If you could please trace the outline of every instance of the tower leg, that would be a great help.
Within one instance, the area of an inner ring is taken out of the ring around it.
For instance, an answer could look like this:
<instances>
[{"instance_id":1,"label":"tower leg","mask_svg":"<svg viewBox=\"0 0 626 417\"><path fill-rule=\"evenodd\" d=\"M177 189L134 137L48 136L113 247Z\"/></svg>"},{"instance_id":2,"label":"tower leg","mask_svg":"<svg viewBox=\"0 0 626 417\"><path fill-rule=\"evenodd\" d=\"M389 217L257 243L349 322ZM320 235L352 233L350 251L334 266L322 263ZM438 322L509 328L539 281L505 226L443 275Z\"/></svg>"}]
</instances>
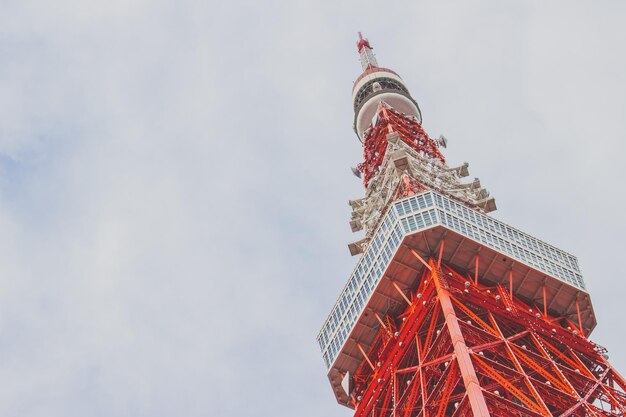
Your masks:
<instances>
[{"instance_id":1,"label":"tower leg","mask_svg":"<svg viewBox=\"0 0 626 417\"><path fill-rule=\"evenodd\" d=\"M461 375L471 407L474 417L489 417L489 413L486 402L484 397L463 336L458 321L453 305L446 289L442 287L440 272L432 259L429 262L431 269L431 278L435 285L445 320L446 326L450 336Z\"/></svg>"}]
</instances>

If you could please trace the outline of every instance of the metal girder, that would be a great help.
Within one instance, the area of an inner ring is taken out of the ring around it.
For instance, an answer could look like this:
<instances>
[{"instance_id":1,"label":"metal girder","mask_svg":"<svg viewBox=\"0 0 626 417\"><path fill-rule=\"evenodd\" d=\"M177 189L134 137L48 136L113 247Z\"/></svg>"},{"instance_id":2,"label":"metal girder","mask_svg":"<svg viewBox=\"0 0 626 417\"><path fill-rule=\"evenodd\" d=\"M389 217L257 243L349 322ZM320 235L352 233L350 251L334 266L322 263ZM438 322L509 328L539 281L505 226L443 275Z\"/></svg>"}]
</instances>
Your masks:
<instances>
[{"instance_id":1,"label":"metal girder","mask_svg":"<svg viewBox=\"0 0 626 417\"><path fill-rule=\"evenodd\" d=\"M393 132L397 133L402 142L415 151L423 153L439 160L443 163L446 160L439 150L437 144L428 135L417 120L411 118L383 103L381 103L377 117L377 121L373 127L366 133L363 139L364 158L364 162L359 164L358 168L363 174L363 180L366 188L370 181L379 171L385 157L388 142L387 135Z\"/></svg>"},{"instance_id":2,"label":"metal girder","mask_svg":"<svg viewBox=\"0 0 626 417\"><path fill-rule=\"evenodd\" d=\"M406 308L394 317L377 318L381 325L376 341L372 343L354 377L355 417L512 416L626 416L626 382L609 364L594 344L570 328L559 326L557 317L545 316L537 317L522 300L510 297L508 290L502 286L490 287L481 284L466 286L467 279L439 259L420 260L425 264L416 288L411 288ZM391 335L388 328L393 322L396 332Z\"/></svg>"}]
</instances>

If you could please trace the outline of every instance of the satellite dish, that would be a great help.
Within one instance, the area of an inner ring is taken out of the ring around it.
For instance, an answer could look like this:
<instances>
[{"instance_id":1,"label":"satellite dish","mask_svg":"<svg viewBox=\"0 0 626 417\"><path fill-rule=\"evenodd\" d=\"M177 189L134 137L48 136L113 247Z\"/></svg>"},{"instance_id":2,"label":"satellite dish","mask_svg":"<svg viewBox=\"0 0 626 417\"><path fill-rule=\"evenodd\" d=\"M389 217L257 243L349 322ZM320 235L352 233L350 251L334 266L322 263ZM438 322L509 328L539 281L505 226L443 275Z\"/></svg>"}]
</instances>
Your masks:
<instances>
[{"instance_id":1,"label":"satellite dish","mask_svg":"<svg viewBox=\"0 0 626 417\"><path fill-rule=\"evenodd\" d=\"M354 175L359 178L361 178L361 172L358 168L352 167L351 166L351 170Z\"/></svg>"},{"instance_id":2,"label":"satellite dish","mask_svg":"<svg viewBox=\"0 0 626 417\"><path fill-rule=\"evenodd\" d=\"M447 139L444 135L440 135L438 139L436 141L437 145L444 148L447 148Z\"/></svg>"}]
</instances>

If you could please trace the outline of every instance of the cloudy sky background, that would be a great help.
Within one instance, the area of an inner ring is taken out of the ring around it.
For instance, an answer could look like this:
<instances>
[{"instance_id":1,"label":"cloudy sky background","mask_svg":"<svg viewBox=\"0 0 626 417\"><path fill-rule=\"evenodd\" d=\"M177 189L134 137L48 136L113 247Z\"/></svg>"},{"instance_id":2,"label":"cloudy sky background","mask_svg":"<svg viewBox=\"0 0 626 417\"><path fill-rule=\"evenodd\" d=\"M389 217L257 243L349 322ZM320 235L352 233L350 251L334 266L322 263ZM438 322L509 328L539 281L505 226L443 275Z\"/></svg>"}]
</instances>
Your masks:
<instances>
[{"instance_id":1,"label":"cloudy sky background","mask_svg":"<svg viewBox=\"0 0 626 417\"><path fill-rule=\"evenodd\" d=\"M360 71L355 44L358 29L369 37L381 64L398 70L422 107L425 128L434 136L444 133L450 141L446 154L451 163L470 162L470 169L498 200L496 217L577 255L593 298L599 324L592 338L608 348L614 366L626 372L624 324L626 285L623 271L626 137L626 3L618 1L478 1L344 2L290 1L278 2L19 0L0 0L0 416L61 416L350 416L350 410L336 406L314 338L354 265L345 245L350 240L348 199L362 196L361 185L348 168L360 161L361 149L352 130L350 88Z\"/></svg>"}]
</instances>

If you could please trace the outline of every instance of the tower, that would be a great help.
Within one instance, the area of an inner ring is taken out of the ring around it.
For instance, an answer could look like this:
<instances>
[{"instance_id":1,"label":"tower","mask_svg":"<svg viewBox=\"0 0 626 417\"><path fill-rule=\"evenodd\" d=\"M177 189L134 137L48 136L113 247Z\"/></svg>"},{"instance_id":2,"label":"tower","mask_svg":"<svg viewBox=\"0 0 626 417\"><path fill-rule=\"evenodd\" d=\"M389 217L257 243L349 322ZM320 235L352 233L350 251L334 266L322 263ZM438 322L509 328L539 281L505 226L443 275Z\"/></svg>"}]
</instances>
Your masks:
<instances>
[{"instance_id":1,"label":"tower","mask_svg":"<svg viewBox=\"0 0 626 417\"><path fill-rule=\"evenodd\" d=\"M587 338L597 323L576 257L487 215L496 208L495 201L477 179L468 182L468 164L450 168L441 150L447 143L443 136L433 140L422 127L421 110L399 75L390 69L379 67L369 41L359 34L358 49L363 71L353 85L354 129L363 146L364 160L353 171L364 180L365 197L349 202L353 210L350 225L353 231L364 230L364 238L348 245L352 254L361 256L317 338L337 402L355 410L355 417L476 416L626 416L626 382L608 362L605 349Z\"/></svg>"}]
</instances>

